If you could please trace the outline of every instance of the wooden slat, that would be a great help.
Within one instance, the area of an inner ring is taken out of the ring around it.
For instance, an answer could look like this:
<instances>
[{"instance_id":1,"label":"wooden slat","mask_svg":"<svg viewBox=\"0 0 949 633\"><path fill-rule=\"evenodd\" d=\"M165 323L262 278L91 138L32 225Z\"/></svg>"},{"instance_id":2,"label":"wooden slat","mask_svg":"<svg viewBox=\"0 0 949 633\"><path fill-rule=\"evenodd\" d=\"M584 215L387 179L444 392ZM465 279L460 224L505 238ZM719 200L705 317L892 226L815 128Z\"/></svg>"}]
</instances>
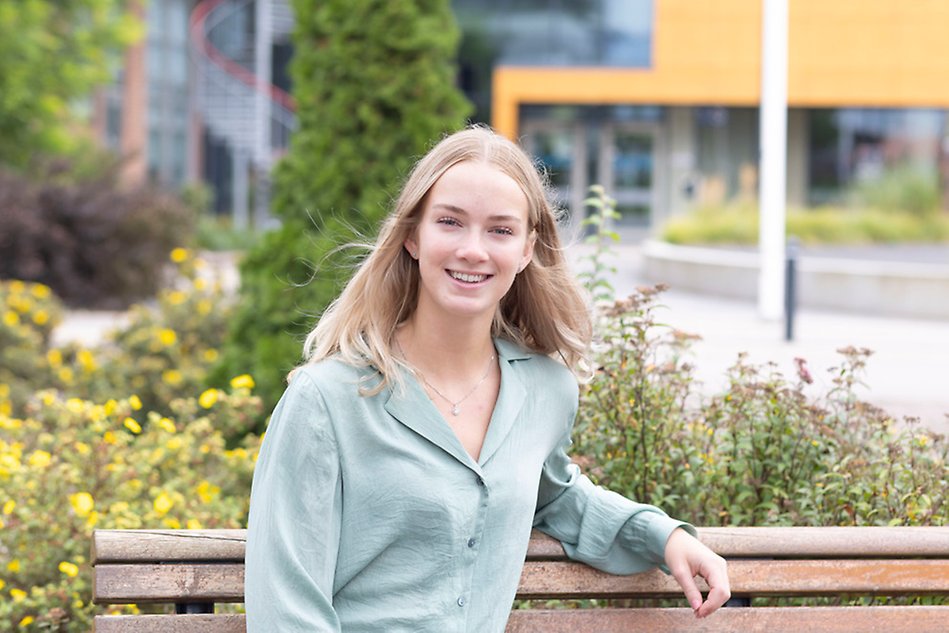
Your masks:
<instances>
[{"instance_id":1,"label":"wooden slat","mask_svg":"<svg viewBox=\"0 0 949 633\"><path fill-rule=\"evenodd\" d=\"M880 595L949 594L949 560L912 560L816 560L804 561L782 560L769 561L729 560L729 577L732 594L736 596L809 596L847 593ZM614 576L578 563L564 563L548 561L531 562L524 565L517 596L522 599L636 597L679 597L681 591L674 579L658 570L627 576ZM698 580L700 589L707 590L703 582Z\"/></svg>"},{"instance_id":2,"label":"wooden slat","mask_svg":"<svg viewBox=\"0 0 949 633\"><path fill-rule=\"evenodd\" d=\"M525 609L513 611L505 633L575 633L579 631L602 633L661 632L685 631L699 633L798 633L805 631L812 633L854 633L871 632L944 633L949 627L949 607L902 606L896 607L881 606L877 607L781 607L725 608L705 619L697 620L690 609L606 609L544 610Z\"/></svg>"},{"instance_id":3,"label":"wooden slat","mask_svg":"<svg viewBox=\"0 0 949 633\"><path fill-rule=\"evenodd\" d=\"M241 614L221 614L215 615L204 614L200 615L152 615L130 616L96 616L94 620L94 633L246 633L245 616Z\"/></svg>"},{"instance_id":4,"label":"wooden slat","mask_svg":"<svg viewBox=\"0 0 949 633\"><path fill-rule=\"evenodd\" d=\"M929 527L784 527L698 528L699 538L714 551L726 558L897 558L906 557L949 558L949 527ZM531 537L527 560L560 560L566 558L558 541L535 530Z\"/></svg>"},{"instance_id":5,"label":"wooden slat","mask_svg":"<svg viewBox=\"0 0 949 633\"><path fill-rule=\"evenodd\" d=\"M216 529L211 530L95 530L93 534L91 556L93 566L100 563L187 561L244 561L246 529Z\"/></svg>"},{"instance_id":6,"label":"wooden slat","mask_svg":"<svg viewBox=\"0 0 949 633\"><path fill-rule=\"evenodd\" d=\"M724 557L811 558L885 558L908 557L949 558L949 527L747 527L743 528L699 528L700 539ZM238 529L219 530L96 530L93 535L92 562L217 561L243 561L246 530ZM553 539L536 531L532 534L527 560L559 560L565 558L562 547Z\"/></svg>"},{"instance_id":7,"label":"wooden slat","mask_svg":"<svg viewBox=\"0 0 949 633\"><path fill-rule=\"evenodd\" d=\"M750 561L737 560L729 562L729 574L732 593L737 596L807 596L845 593L887 595L949 593L949 560ZM242 602L244 570L241 564L191 564L99 565L95 567L94 602L101 604L174 602ZM629 576L614 576L577 563L541 561L525 563L517 596L523 599L539 599L571 597L591 598L652 596L677 597L682 592L673 578L657 570Z\"/></svg>"},{"instance_id":8,"label":"wooden slat","mask_svg":"<svg viewBox=\"0 0 949 633\"><path fill-rule=\"evenodd\" d=\"M226 564L204 563L190 564L176 563L172 564L121 564L111 565L99 564L94 568L93 601L97 604L162 603L187 602L243 602L244 574L244 564Z\"/></svg>"}]
</instances>

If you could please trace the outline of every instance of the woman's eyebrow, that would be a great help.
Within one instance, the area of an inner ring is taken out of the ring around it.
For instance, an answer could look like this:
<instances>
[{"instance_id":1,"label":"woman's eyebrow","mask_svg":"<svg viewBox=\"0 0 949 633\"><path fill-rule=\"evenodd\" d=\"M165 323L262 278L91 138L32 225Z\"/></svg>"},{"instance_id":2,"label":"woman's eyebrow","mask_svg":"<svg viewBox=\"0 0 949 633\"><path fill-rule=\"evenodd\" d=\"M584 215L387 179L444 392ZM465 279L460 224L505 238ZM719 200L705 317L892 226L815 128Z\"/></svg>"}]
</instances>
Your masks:
<instances>
[{"instance_id":1,"label":"woman's eyebrow","mask_svg":"<svg viewBox=\"0 0 949 633\"><path fill-rule=\"evenodd\" d=\"M448 203L434 203L431 208L449 211L464 216L468 216L469 214L464 208ZM513 214L500 213L502 214L493 214L488 217L489 221L504 222L513 222L518 223L524 220L517 215Z\"/></svg>"}]
</instances>

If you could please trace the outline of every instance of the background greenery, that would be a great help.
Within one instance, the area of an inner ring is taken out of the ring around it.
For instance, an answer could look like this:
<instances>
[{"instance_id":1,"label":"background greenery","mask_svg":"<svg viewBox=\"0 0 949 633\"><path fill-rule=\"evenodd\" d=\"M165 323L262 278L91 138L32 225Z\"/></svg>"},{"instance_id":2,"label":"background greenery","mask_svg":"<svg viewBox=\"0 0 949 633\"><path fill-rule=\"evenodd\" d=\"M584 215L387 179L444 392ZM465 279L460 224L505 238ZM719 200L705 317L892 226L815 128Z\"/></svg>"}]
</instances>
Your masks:
<instances>
[{"instance_id":1,"label":"background greenery","mask_svg":"<svg viewBox=\"0 0 949 633\"><path fill-rule=\"evenodd\" d=\"M788 210L786 228L788 235L798 237L804 244L862 244L916 242L949 242L949 214L940 210L940 191L937 179L912 168L904 167L888 171L881 178L855 186L844 196L847 202L844 206ZM728 244L753 245L758 243L759 212L755 203L732 203L701 206L691 213L673 218L662 227L661 236L666 241L678 244Z\"/></svg>"},{"instance_id":2,"label":"background greenery","mask_svg":"<svg viewBox=\"0 0 949 633\"><path fill-rule=\"evenodd\" d=\"M259 378L258 391L268 405L275 403L284 388L284 376L300 359L301 342L327 304L334 298L352 270L352 259L338 246L371 236L410 167L444 133L461 127L469 107L455 86L454 54L459 34L447 0L295 0L294 57L291 68L299 122L288 154L275 170L273 213L283 221L283 227L264 236L242 261L240 302L214 379L220 384L237 371L249 371Z\"/></svg>"},{"instance_id":3,"label":"background greenery","mask_svg":"<svg viewBox=\"0 0 949 633\"><path fill-rule=\"evenodd\" d=\"M143 27L128 11L129 3L125 0L14 0L0 3L0 163L22 169L28 167L35 156L76 152L85 143L82 134L77 134L75 100L88 95L94 87L107 83L111 77L110 59L116 59L125 47L143 37Z\"/></svg>"}]
</instances>

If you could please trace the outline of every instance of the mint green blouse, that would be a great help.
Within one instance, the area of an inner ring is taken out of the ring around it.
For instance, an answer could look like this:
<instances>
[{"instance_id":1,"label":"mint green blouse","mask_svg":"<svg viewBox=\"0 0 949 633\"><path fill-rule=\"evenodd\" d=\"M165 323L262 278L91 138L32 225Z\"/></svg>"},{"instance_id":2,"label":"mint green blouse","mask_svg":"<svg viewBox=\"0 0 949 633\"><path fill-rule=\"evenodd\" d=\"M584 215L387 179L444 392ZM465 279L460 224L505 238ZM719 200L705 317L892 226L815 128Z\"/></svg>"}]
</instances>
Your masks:
<instances>
[{"instance_id":1,"label":"mint green blouse","mask_svg":"<svg viewBox=\"0 0 949 633\"><path fill-rule=\"evenodd\" d=\"M300 368L273 413L254 474L246 552L246 604L248 633L277 632L500 633L505 629L533 526L561 541L568 556L613 574L630 574L661 565L668 535L678 526L695 531L652 506L637 503L593 485L565 455L579 399L577 383L567 368L546 357L525 352L507 341L497 340L502 385L478 461L469 455L416 380L409 378L403 393L392 389L365 398L357 392L362 371L334 360Z\"/></svg>"}]
</instances>

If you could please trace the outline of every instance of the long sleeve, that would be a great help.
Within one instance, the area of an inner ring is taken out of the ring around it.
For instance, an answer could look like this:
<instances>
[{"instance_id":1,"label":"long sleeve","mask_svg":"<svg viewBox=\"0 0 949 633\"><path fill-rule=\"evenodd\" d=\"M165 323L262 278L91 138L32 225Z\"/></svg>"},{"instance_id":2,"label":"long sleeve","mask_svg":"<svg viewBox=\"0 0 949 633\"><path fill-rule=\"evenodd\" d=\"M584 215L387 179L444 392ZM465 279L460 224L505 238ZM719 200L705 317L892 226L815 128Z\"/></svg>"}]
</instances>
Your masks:
<instances>
[{"instance_id":1,"label":"long sleeve","mask_svg":"<svg viewBox=\"0 0 949 633\"><path fill-rule=\"evenodd\" d=\"M278 631L282 633L340 631L340 626L332 601L340 535L342 491L337 445L328 413L319 390L308 375L301 372L294 379L274 411L263 443L253 479L246 552L245 595L248 633Z\"/></svg>"},{"instance_id":2,"label":"long sleeve","mask_svg":"<svg viewBox=\"0 0 949 633\"><path fill-rule=\"evenodd\" d=\"M564 441L546 459L539 486L537 510L534 519L534 527L560 541L569 557L612 574L633 574L658 566L664 568L664 553L666 541L674 529L681 527L695 535L692 525L672 519L657 507L632 501L618 494L596 486L570 460L565 450L569 442L569 432Z\"/></svg>"}]
</instances>

